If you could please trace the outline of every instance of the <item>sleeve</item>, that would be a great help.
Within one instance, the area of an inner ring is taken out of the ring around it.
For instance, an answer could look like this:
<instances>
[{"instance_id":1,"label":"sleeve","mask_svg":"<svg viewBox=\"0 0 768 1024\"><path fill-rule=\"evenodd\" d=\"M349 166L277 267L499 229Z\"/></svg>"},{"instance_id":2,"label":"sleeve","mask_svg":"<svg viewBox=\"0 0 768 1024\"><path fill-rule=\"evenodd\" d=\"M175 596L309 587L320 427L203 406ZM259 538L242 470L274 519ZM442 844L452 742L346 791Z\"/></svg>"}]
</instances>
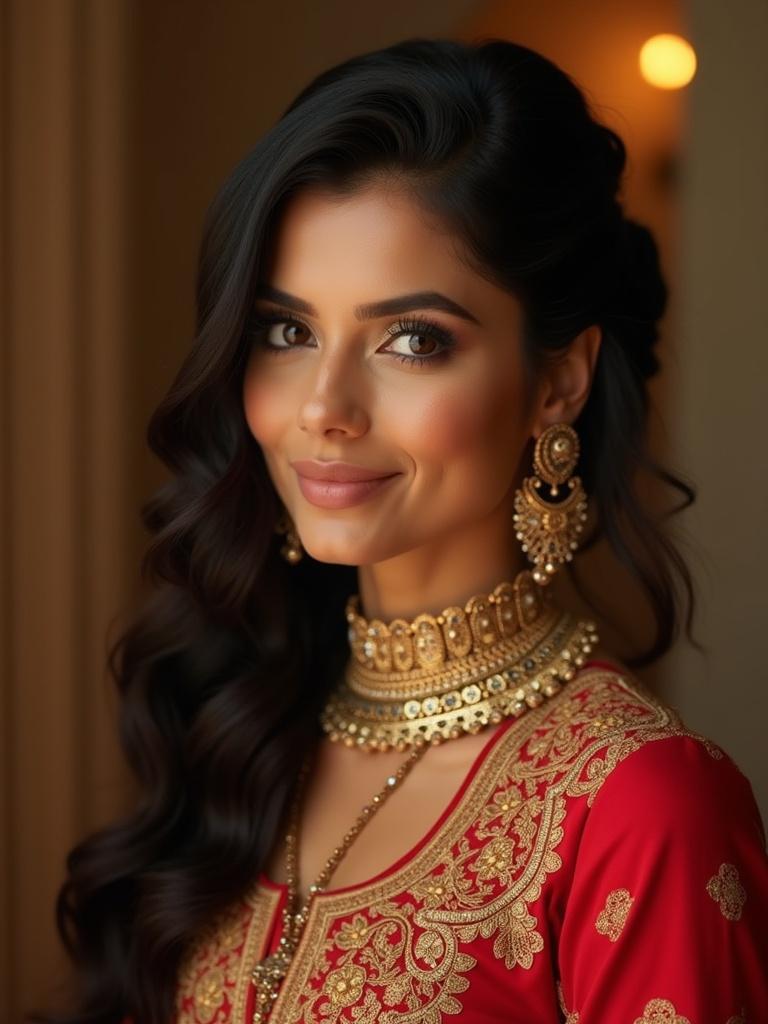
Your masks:
<instances>
[{"instance_id":1,"label":"sleeve","mask_svg":"<svg viewBox=\"0 0 768 1024\"><path fill-rule=\"evenodd\" d=\"M606 777L596 795L581 836L558 945L558 966L561 1003L567 1021L589 1024L753 1024L768 1020L768 865L764 828L749 782L732 760L715 745L682 733L648 741L624 758Z\"/></svg>"}]
</instances>

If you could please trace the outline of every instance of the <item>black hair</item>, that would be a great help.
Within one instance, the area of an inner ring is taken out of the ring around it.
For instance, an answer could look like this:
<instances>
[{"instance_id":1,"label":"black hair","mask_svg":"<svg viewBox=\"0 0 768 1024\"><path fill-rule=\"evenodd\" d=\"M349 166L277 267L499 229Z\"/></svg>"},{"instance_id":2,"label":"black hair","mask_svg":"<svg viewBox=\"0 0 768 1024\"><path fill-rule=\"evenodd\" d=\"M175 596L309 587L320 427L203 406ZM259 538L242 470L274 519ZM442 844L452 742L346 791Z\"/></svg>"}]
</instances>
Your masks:
<instances>
[{"instance_id":1,"label":"black hair","mask_svg":"<svg viewBox=\"0 0 768 1024\"><path fill-rule=\"evenodd\" d=\"M598 515L582 550L602 537L637 580L655 617L656 636L631 665L648 664L671 648L684 616L689 636L695 596L685 560L637 495L637 472L644 469L683 496L677 512L696 498L692 487L652 460L647 451L648 381L658 370L658 324L668 301L656 245L650 230L626 217L620 196L626 153L621 137L594 117L579 86L552 61L526 47L498 39L464 42L416 37L345 61L317 76L229 175L207 212L199 260L196 333L190 351L148 425L148 445L170 470L170 478L141 509L150 536L141 571L152 587L144 605L110 650L109 665L119 692L119 738L142 795L134 811L73 846L56 906L58 929L74 965L72 1006L59 1013L37 1011L26 1019L43 1024L117 1024L127 1015L137 1024L168 1024L172 1019L179 966L190 942L251 886L272 851L301 759L296 754L317 741L319 709L349 654L343 605L356 586L356 569L306 558L294 567L283 561L275 528L281 508L261 451L245 421L241 396L253 296L286 201L311 186L346 194L379 181L397 180L453 229L477 271L520 297L525 313L525 353L533 370L592 323L604 332L590 394L574 426L581 438L580 476Z\"/></svg>"}]
</instances>

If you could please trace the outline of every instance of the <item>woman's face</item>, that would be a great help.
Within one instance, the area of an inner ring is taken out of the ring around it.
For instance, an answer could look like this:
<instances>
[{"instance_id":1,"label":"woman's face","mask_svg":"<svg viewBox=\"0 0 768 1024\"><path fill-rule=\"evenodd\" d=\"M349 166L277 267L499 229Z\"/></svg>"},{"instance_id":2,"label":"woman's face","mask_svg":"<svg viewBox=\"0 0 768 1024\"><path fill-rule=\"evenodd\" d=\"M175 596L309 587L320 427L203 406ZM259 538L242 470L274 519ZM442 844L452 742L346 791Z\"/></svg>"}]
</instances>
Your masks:
<instances>
[{"instance_id":1,"label":"woman's face","mask_svg":"<svg viewBox=\"0 0 768 1024\"><path fill-rule=\"evenodd\" d=\"M520 483L522 454L531 434L531 395L526 392L521 339L521 307L518 300L471 271L457 256L452 239L402 192L381 187L341 199L308 191L294 197L285 210L254 313L277 321L258 329L249 354L243 393L245 415L253 435L263 451L274 486L293 519L305 550L318 561L362 566L374 564L438 542L437 551L496 514L511 522L513 490ZM373 486L366 496L333 485L305 483L292 465L295 460L342 461L392 478ZM425 293L415 303L402 297Z\"/></svg>"}]
</instances>

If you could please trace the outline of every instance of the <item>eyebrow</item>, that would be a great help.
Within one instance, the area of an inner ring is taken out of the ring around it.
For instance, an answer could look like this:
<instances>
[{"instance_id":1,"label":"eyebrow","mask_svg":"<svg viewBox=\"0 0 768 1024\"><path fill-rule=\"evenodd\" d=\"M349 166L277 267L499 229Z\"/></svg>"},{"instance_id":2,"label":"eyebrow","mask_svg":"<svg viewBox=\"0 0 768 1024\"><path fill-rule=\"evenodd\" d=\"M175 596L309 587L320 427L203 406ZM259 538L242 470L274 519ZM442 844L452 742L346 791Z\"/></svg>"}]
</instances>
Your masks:
<instances>
[{"instance_id":1,"label":"eyebrow","mask_svg":"<svg viewBox=\"0 0 768 1024\"><path fill-rule=\"evenodd\" d=\"M376 302L355 306L353 311L356 318L361 321L373 319L389 315L403 313L418 309L436 309L452 314L480 326L480 321L468 310L443 294L433 291L422 291L394 297ZM308 316L317 316L317 310L309 303L299 298L267 284L263 284L256 287L255 298L263 298L289 307Z\"/></svg>"}]
</instances>

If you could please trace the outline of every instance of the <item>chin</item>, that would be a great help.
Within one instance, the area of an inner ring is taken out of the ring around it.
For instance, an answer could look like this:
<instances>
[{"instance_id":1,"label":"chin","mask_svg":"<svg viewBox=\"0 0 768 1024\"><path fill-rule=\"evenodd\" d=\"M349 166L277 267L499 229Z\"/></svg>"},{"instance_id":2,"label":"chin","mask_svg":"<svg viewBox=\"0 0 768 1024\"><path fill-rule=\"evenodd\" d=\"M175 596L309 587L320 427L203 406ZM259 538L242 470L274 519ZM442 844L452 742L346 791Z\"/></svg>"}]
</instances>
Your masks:
<instances>
[{"instance_id":1,"label":"chin","mask_svg":"<svg viewBox=\"0 0 768 1024\"><path fill-rule=\"evenodd\" d=\"M385 560L389 555L373 549L369 544L346 543L342 542L334 544L322 543L315 544L302 540L303 547L308 555L314 560L329 564L337 564L357 567L376 563Z\"/></svg>"}]
</instances>

